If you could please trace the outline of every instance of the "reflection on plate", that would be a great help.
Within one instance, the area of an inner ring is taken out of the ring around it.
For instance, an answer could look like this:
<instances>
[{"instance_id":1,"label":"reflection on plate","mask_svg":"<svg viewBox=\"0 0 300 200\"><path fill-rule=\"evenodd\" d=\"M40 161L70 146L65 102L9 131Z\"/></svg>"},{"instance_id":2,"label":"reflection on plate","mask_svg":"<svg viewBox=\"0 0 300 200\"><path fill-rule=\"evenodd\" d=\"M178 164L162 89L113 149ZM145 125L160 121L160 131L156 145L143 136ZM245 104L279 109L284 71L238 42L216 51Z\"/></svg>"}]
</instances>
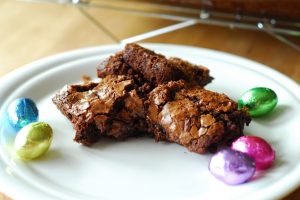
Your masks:
<instances>
[{"instance_id":1,"label":"reflection on plate","mask_svg":"<svg viewBox=\"0 0 300 200\"><path fill-rule=\"evenodd\" d=\"M24 162L14 159L10 146L13 135L6 125L1 123L0 132L1 152L0 165L0 186L1 190L16 199L146 199L214 199L218 198L227 199L272 199L281 197L297 187L300 183L300 115L300 90L298 85L280 73L254 62L235 56L211 50L173 45L145 44L145 46L168 56L177 56L194 63L205 65L210 68L214 81L206 87L208 89L226 94L236 100L245 91L252 87L261 86L272 88L279 95L279 104L277 110L266 117L253 120L250 126L245 129L246 134L257 135L262 137L272 144L277 153L277 159L273 168L256 177L248 183L237 186L228 186L211 176L207 168L211 154L201 155L189 152L181 146L162 142L156 143L150 138L132 138L123 142L106 139L99 142L91 148L82 146L72 141L74 134L70 123L60 113L51 102L52 95L64 85L77 82L83 74L96 78L96 65L105 57L119 50L122 46L107 46L96 48L83 49L54 56L30 64L0 79L0 90L1 112L3 112L8 103L17 97L30 97L36 101L40 111L40 120L50 123L54 130L54 138L51 150L43 158L30 162Z\"/></svg>"}]
</instances>

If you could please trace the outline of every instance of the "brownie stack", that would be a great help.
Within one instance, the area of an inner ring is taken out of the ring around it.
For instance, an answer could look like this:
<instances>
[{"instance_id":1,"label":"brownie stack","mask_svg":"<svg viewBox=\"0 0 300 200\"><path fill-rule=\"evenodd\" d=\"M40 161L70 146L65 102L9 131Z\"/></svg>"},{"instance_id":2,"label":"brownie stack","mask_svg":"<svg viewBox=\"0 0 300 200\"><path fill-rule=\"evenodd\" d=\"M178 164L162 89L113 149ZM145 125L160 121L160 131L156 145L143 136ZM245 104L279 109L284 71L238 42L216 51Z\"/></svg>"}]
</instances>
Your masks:
<instances>
[{"instance_id":1,"label":"brownie stack","mask_svg":"<svg viewBox=\"0 0 300 200\"><path fill-rule=\"evenodd\" d=\"M237 110L237 103L225 95L206 90L203 87L212 80L206 67L194 65L178 58L168 58L135 44L127 44L124 50L108 58L100 64L97 71L98 77L103 78L97 83L87 83L67 86L57 93L53 101L61 112L71 121L76 132L74 140L88 146L96 142L103 137L111 137L124 140L126 138L134 136L149 135L157 141L163 140L180 144L186 147L191 151L201 153L214 149L221 145L225 145L243 134L244 124L248 125L251 120L246 110Z\"/></svg>"}]
</instances>

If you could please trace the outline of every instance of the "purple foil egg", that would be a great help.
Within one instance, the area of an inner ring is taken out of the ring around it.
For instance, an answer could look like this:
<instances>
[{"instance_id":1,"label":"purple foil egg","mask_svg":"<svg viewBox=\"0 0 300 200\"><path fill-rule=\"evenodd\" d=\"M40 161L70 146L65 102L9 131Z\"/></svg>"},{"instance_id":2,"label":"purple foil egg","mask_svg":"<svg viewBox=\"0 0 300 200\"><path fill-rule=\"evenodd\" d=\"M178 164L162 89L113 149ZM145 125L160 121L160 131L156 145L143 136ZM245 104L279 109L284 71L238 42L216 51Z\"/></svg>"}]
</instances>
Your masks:
<instances>
[{"instance_id":1,"label":"purple foil egg","mask_svg":"<svg viewBox=\"0 0 300 200\"><path fill-rule=\"evenodd\" d=\"M255 164L254 159L247 155L241 152L233 150L228 148L229 149L224 149L218 152L212 157L210 162L209 165L209 169L210 171L215 177L224 182L231 185L235 185L243 183L247 181L252 178L255 172Z\"/></svg>"},{"instance_id":2,"label":"purple foil egg","mask_svg":"<svg viewBox=\"0 0 300 200\"><path fill-rule=\"evenodd\" d=\"M275 159L275 152L272 148L270 144L263 139L259 137L253 136L243 136L235 140L232 144L232 149L245 153L251 157L255 160L257 170L261 170L266 169L271 167L273 162Z\"/></svg>"}]
</instances>

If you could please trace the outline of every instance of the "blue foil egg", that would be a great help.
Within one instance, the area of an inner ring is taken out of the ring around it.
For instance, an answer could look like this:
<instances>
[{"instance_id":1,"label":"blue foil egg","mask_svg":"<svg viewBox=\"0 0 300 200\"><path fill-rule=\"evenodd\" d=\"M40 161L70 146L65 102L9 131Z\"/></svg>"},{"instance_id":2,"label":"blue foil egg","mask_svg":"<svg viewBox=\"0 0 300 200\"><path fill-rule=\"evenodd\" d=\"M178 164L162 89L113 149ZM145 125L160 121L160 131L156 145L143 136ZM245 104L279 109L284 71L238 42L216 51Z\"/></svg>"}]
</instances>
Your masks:
<instances>
[{"instance_id":1,"label":"blue foil egg","mask_svg":"<svg viewBox=\"0 0 300 200\"><path fill-rule=\"evenodd\" d=\"M18 131L25 126L33 122L37 122L38 121L39 113L38 109L34 101L28 98L19 98L10 103L7 109L7 115L9 124L16 130Z\"/></svg>"}]
</instances>

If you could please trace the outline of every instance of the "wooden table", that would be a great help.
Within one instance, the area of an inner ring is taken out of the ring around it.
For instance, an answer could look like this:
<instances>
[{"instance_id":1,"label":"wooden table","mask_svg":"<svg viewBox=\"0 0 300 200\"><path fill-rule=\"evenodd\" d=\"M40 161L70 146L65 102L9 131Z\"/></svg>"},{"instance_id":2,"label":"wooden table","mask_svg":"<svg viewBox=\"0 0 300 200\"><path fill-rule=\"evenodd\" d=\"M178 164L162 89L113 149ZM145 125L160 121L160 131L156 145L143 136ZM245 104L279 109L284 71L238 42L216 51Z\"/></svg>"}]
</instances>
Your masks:
<instances>
[{"instance_id":1,"label":"wooden table","mask_svg":"<svg viewBox=\"0 0 300 200\"><path fill-rule=\"evenodd\" d=\"M0 0L0 7L0 77L25 64L46 56L78 48L100 45L116 43L105 31L99 29L90 21L79 12L75 7L50 4L35 4L20 2L9 0ZM226 28L204 25L194 25L194 26L145 40L144 42L171 43L189 45L219 50L239 55L259 62L267 65L281 72L291 78L300 83L300 52L297 51L264 33L260 32ZM172 21L142 17L122 12L103 9L88 9L87 11L97 18L107 30L113 33L118 39L122 39L154 29L173 24ZM287 200L300 199L300 188L285 198ZM5 200L10 199L0 192L0 200Z\"/></svg>"}]
</instances>

